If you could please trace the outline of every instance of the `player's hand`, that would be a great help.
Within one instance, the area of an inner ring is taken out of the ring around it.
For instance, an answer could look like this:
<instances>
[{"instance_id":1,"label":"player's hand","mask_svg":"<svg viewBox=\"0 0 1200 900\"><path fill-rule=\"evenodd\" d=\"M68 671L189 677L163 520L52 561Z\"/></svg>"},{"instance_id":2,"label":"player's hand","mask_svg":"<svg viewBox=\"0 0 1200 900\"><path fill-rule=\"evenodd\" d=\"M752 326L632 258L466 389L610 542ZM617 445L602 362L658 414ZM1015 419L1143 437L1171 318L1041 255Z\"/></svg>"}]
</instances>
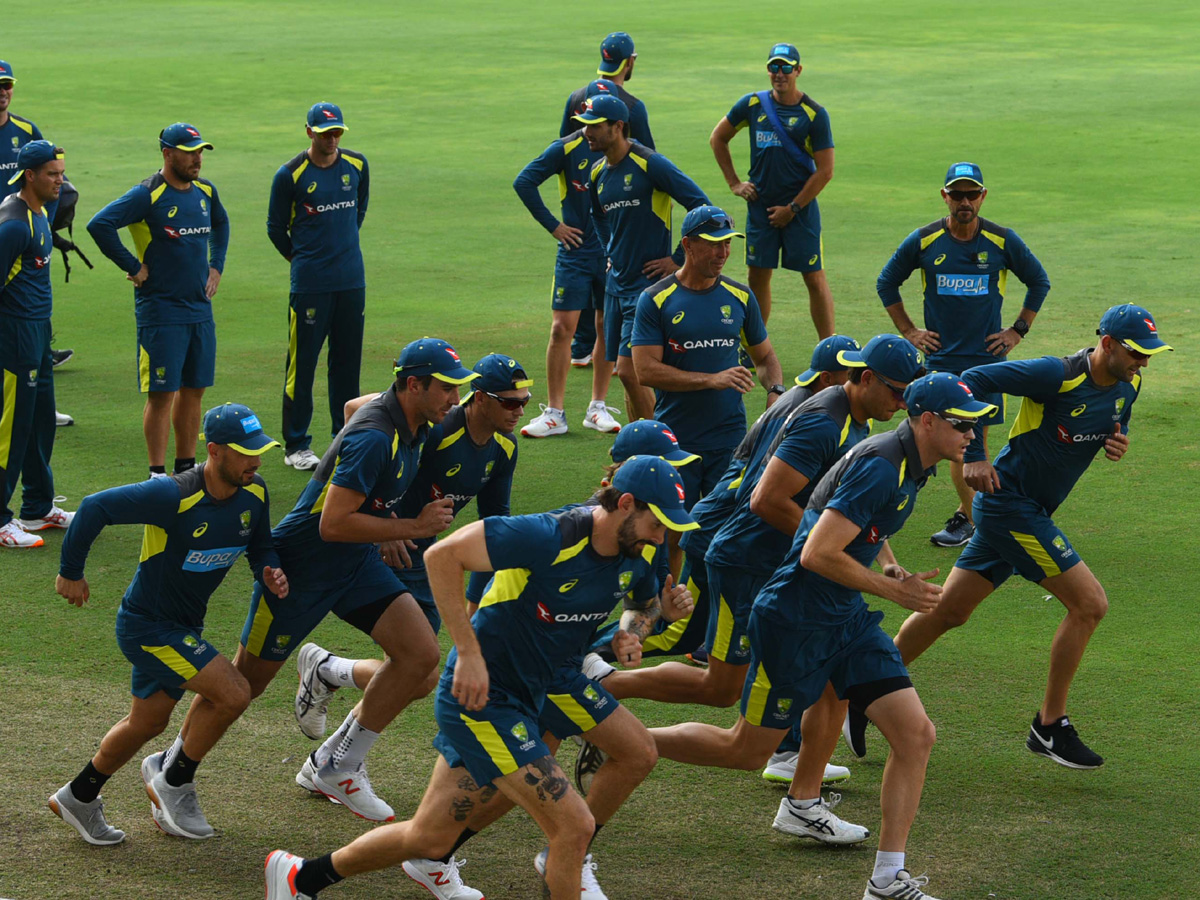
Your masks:
<instances>
[{"instance_id":1,"label":"player's hand","mask_svg":"<svg viewBox=\"0 0 1200 900\"><path fill-rule=\"evenodd\" d=\"M661 617L668 622L674 622L684 618L692 612L694 605L694 599L685 585L675 585L673 575L668 573L664 587L660 595Z\"/></svg>"},{"instance_id":2,"label":"player's hand","mask_svg":"<svg viewBox=\"0 0 1200 900\"><path fill-rule=\"evenodd\" d=\"M741 366L736 366L711 375L709 381L710 388L718 390L732 388L741 393L747 393L754 389L755 379L749 370Z\"/></svg>"},{"instance_id":3,"label":"player's hand","mask_svg":"<svg viewBox=\"0 0 1200 900\"><path fill-rule=\"evenodd\" d=\"M454 516L453 501L447 498L432 501L423 507L416 520L417 526L420 530L419 537L431 537L435 536L450 526Z\"/></svg>"},{"instance_id":4,"label":"player's hand","mask_svg":"<svg viewBox=\"0 0 1200 900\"><path fill-rule=\"evenodd\" d=\"M756 186L752 182L746 181L742 181L731 187L731 191L734 195L739 197L748 201L754 201L758 199L758 194Z\"/></svg>"},{"instance_id":5,"label":"player's hand","mask_svg":"<svg viewBox=\"0 0 1200 900\"><path fill-rule=\"evenodd\" d=\"M1002 487L998 475L989 461L982 460L974 462L968 462L964 464L963 471L964 480L973 490L991 494Z\"/></svg>"},{"instance_id":6,"label":"player's hand","mask_svg":"<svg viewBox=\"0 0 1200 900\"><path fill-rule=\"evenodd\" d=\"M1114 425L1114 433L1105 441L1104 448L1106 457L1111 461L1119 461L1127 451L1129 446L1129 438L1127 434L1122 434L1119 423Z\"/></svg>"},{"instance_id":7,"label":"player's hand","mask_svg":"<svg viewBox=\"0 0 1200 900\"><path fill-rule=\"evenodd\" d=\"M397 569L406 569L412 566L411 556L408 551L416 547L414 542L405 540L381 541L378 545L381 557L388 566Z\"/></svg>"},{"instance_id":8,"label":"player's hand","mask_svg":"<svg viewBox=\"0 0 1200 900\"><path fill-rule=\"evenodd\" d=\"M134 286L140 288L148 278L149 272L147 265L143 262L138 271L132 275L127 274L126 278L134 284Z\"/></svg>"},{"instance_id":9,"label":"player's hand","mask_svg":"<svg viewBox=\"0 0 1200 900\"><path fill-rule=\"evenodd\" d=\"M642 645L640 639L628 631L618 630L614 636L611 645L617 662L624 668L635 668L639 666L642 660Z\"/></svg>"},{"instance_id":10,"label":"player's hand","mask_svg":"<svg viewBox=\"0 0 1200 900\"><path fill-rule=\"evenodd\" d=\"M882 571L885 577L891 578L902 581L912 575L903 566L897 563L892 563L884 566Z\"/></svg>"},{"instance_id":11,"label":"player's hand","mask_svg":"<svg viewBox=\"0 0 1200 900\"><path fill-rule=\"evenodd\" d=\"M679 267L674 260L669 256L656 259L652 259L646 262L643 267L643 274L648 277L657 280L668 276L676 271Z\"/></svg>"},{"instance_id":12,"label":"player's hand","mask_svg":"<svg viewBox=\"0 0 1200 900\"><path fill-rule=\"evenodd\" d=\"M777 228L783 228L792 222L795 216L789 205L768 207L768 221L771 226Z\"/></svg>"},{"instance_id":13,"label":"player's hand","mask_svg":"<svg viewBox=\"0 0 1200 900\"><path fill-rule=\"evenodd\" d=\"M1016 347L1022 339L1021 335L1010 327L999 332L987 336L987 349L995 356L1000 356L1006 354Z\"/></svg>"},{"instance_id":14,"label":"player's hand","mask_svg":"<svg viewBox=\"0 0 1200 900\"><path fill-rule=\"evenodd\" d=\"M477 653L468 655L459 653L452 684L452 696L469 711L477 711L483 709L487 702L490 684L486 663L481 655Z\"/></svg>"},{"instance_id":15,"label":"player's hand","mask_svg":"<svg viewBox=\"0 0 1200 900\"><path fill-rule=\"evenodd\" d=\"M206 297L210 300L215 296L221 279L221 273L214 268L210 267L205 289Z\"/></svg>"},{"instance_id":16,"label":"player's hand","mask_svg":"<svg viewBox=\"0 0 1200 900\"><path fill-rule=\"evenodd\" d=\"M290 588L287 578L283 570L279 568L269 567L264 567L262 579L265 587L274 595L280 599L285 599L288 595Z\"/></svg>"},{"instance_id":17,"label":"player's hand","mask_svg":"<svg viewBox=\"0 0 1200 900\"><path fill-rule=\"evenodd\" d=\"M582 246L583 240L583 230L561 223L552 231L552 237L568 250Z\"/></svg>"},{"instance_id":18,"label":"player's hand","mask_svg":"<svg viewBox=\"0 0 1200 900\"><path fill-rule=\"evenodd\" d=\"M894 601L903 607L916 612L927 613L935 609L941 596L942 589L940 585L929 583L929 579L936 577L940 570L936 568L926 572L910 574L903 578L899 579L899 587Z\"/></svg>"},{"instance_id":19,"label":"player's hand","mask_svg":"<svg viewBox=\"0 0 1200 900\"><path fill-rule=\"evenodd\" d=\"M941 348L940 337L938 333L928 330L916 328L915 327L908 330L903 336L924 353L935 352Z\"/></svg>"},{"instance_id":20,"label":"player's hand","mask_svg":"<svg viewBox=\"0 0 1200 900\"><path fill-rule=\"evenodd\" d=\"M73 605L81 607L86 603L90 596L89 587L85 578L74 580L67 579L58 574L55 583L55 588L57 593Z\"/></svg>"}]
</instances>

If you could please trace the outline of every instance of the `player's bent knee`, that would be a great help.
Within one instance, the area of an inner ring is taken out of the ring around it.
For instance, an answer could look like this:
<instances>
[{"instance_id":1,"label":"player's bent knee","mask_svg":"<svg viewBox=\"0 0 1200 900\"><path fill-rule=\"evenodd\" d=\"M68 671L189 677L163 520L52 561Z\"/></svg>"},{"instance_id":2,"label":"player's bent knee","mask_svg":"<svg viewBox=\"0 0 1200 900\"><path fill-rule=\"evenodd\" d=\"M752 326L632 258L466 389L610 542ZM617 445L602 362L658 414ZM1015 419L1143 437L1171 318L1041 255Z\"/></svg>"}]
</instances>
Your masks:
<instances>
[{"instance_id":1,"label":"player's bent knee","mask_svg":"<svg viewBox=\"0 0 1200 900\"><path fill-rule=\"evenodd\" d=\"M412 698L414 700L420 699L429 695L436 687L440 678L440 669L435 665L434 669L430 672L423 682L414 690Z\"/></svg>"}]
</instances>

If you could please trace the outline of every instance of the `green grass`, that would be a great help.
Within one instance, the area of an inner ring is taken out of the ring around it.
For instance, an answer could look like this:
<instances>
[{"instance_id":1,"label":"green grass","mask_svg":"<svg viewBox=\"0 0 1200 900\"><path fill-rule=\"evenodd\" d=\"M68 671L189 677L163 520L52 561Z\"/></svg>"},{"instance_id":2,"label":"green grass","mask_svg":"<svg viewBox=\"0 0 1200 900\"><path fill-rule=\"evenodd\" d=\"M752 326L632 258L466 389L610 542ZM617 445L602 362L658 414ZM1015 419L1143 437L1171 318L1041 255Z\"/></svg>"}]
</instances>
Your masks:
<instances>
[{"instance_id":1,"label":"green grass","mask_svg":"<svg viewBox=\"0 0 1200 900\"><path fill-rule=\"evenodd\" d=\"M710 129L741 94L764 87L763 52L774 39L795 40L805 57L801 86L829 108L837 147L837 175L820 199L839 330L863 339L891 327L873 292L877 271L907 232L939 216L938 179L952 160L981 163L991 189L983 214L1018 231L1048 269L1054 288L1020 356L1068 353L1090 342L1101 310L1128 299L1147 305L1178 352L1151 365L1133 419L1131 452L1119 466L1097 461L1057 518L1107 588L1112 605L1083 662L1070 707L1084 734L1109 760L1100 772L1071 772L1030 756L1020 745L1041 696L1050 639L1063 610L1035 586L1014 580L914 667L914 680L940 733L909 855L940 898L1167 898L1192 882L1200 820L1190 780L1197 770L1193 592L1189 581L1198 438L1187 365L1200 332L1194 293L1194 148L1200 137L1200 11L1192 3L1018 2L982 7L951 3L760 4L752 10L708 1L632 5L346 3L335 5L215 2L199 6L69 0L39 14L7 17L1 54L18 68L13 108L66 148L69 175L81 191L80 221L158 167L155 134L170 121L191 120L218 148L203 163L232 216L233 239L216 309L221 355L211 401L245 401L277 430L286 330L287 269L265 237L266 194L275 168L303 148L302 113L318 99L340 102L351 126L346 143L370 156L374 193L363 235L369 282L363 388L383 387L399 346L426 333L448 338L469 361L491 350L512 353L537 375L540 398L553 244L511 193L512 177L555 136L565 95L591 77L601 35L621 27L636 36L640 58L631 89L646 102L659 148L740 218L706 146ZM201 795L220 838L203 844L169 840L152 827L135 765L118 774L104 791L111 820L131 833L121 848L87 848L44 807L44 797L81 768L107 727L127 711L128 667L112 641L114 614L136 561L140 530L114 527L97 542L88 569L93 598L86 610L71 609L52 592L60 537L45 551L0 556L0 740L7 748L0 810L0 895L13 898L257 896L263 855L273 847L323 853L363 832L362 821L302 795L291 779L309 745L290 721L291 679L283 676L229 733L201 770ZM858 897L875 842L846 851L796 844L768 829L780 792L750 775L661 763L598 842L601 882L611 897ZM60 434L54 457L57 488L75 505L86 493L144 476L131 295L124 277L78 232L98 270L77 269L69 286L56 271L56 332L78 355L57 375L58 405L80 423ZM587 496L606 457L607 441L579 427L589 379L573 373L567 394L573 432L555 441L522 445L513 508L533 512ZM371 756L374 782L402 816L414 810L433 762L431 702L421 701L391 727ZM467 845L467 878L495 899L536 895L531 859L542 841L529 819L517 813ZM779 274L770 332L788 373L804 369L813 341L799 276ZM909 567L950 566L954 555L926 542L954 503L944 474L928 487L895 549ZM238 568L212 602L207 636L232 653L246 608L250 576ZM877 830L880 740L866 761L855 763L841 812ZM422 891L394 870L330 889L328 897L421 897ZM275 455L264 467L280 519L305 482ZM630 703L650 725L692 717L729 724L734 712ZM365 655L369 642L336 620L314 635L334 650ZM897 629L903 612L889 606L885 627ZM734 157L743 172L748 151L740 139Z\"/></svg>"}]
</instances>

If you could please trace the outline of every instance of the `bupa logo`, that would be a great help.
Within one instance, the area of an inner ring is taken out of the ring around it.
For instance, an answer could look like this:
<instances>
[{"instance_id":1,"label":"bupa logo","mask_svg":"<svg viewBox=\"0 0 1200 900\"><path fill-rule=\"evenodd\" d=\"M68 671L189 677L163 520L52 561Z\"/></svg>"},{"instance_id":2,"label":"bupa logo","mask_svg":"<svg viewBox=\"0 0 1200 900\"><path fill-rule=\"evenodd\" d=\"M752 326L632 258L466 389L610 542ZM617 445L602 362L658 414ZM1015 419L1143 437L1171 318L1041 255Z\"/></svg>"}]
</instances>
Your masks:
<instances>
[{"instance_id":1,"label":"bupa logo","mask_svg":"<svg viewBox=\"0 0 1200 900\"><path fill-rule=\"evenodd\" d=\"M209 550L192 550L187 553L182 565L182 570L194 572L207 572L229 568L240 558L244 551L245 547L234 547Z\"/></svg>"},{"instance_id":2,"label":"bupa logo","mask_svg":"<svg viewBox=\"0 0 1200 900\"><path fill-rule=\"evenodd\" d=\"M957 296L977 296L987 294L989 289L990 281L990 274L972 275L949 275L937 274L937 291L938 295Z\"/></svg>"}]
</instances>

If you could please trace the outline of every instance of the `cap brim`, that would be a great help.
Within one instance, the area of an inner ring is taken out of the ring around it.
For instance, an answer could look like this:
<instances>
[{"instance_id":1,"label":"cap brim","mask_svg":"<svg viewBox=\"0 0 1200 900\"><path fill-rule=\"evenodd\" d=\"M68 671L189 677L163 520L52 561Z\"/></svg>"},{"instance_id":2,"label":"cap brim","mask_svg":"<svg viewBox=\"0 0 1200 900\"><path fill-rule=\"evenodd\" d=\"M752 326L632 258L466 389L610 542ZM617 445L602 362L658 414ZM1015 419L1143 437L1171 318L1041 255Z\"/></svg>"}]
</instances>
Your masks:
<instances>
[{"instance_id":1,"label":"cap brim","mask_svg":"<svg viewBox=\"0 0 1200 900\"><path fill-rule=\"evenodd\" d=\"M573 120L586 124L591 124L608 121L609 120L605 117L589 115L585 112L572 116Z\"/></svg>"},{"instance_id":2,"label":"cap brim","mask_svg":"<svg viewBox=\"0 0 1200 900\"><path fill-rule=\"evenodd\" d=\"M329 124L319 127L308 125L309 129L315 133L323 133L328 131L338 129L336 130L348 131L348 127L343 123L337 123L335 124Z\"/></svg>"},{"instance_id":3,"label":"cap brim","mask_svg":"<svg viewBox=\"0 0 1200 900\"><path fill-rule=\"evenodd\" d=\"M477 373L462 367L446 372L436 372L428 373L434 377L443 382L457 385L466 384L480 377L479 373Z\"/></svg>"},{"instance_id":4,"label":"cap brim","mask_svg":"<svg viewBox=\"0 0 1200 900\"><path fill-rule=\"evenodd\" d=\"M794 384L797 386L807 386L819 378L821 371L810 368L801 373L795 379Z\"/></svg>"},{"instance_id":5,"label":"cap brim","mask_svg":"<svg viewBox=\"0 0 1200 900\"><path fill-rule=\"evenodd\" d=\"M1137 341L1126 337L1124 341L1140 353L1147 355L1153 355L1163 351L1173 351L1174 348L1157 338L1149 340Z\"/></svg>"},{"instance_id":6,"label":"cap brim","mask_svg":"<svg viewBox=\"0 0 1200 900\"><path fill-rule=\"evenodd\" d=\"M962 176L951 179L944 184L944 189L949 189L951 184L961 181L966 181L976 185L981 188L985 188L983 182L969 176Z\"/></svg>"},{"instance_id":7,"label":"cap brim","mask_svg":"<svg viewBox=\"0 0 1200 900\"><path fill-rule=\"evenodd\" d=\"M708 233L703 233L684 235L687 237L694 238L698 238L712 242L721 242L736 237L745 238L744 234L730 229Z\"/></svg>"},{"instance_id":8,"label":"cap brim","mask_svg":"<svg viewBox=\"0 0 1200 900\"><path fill-rule=\"evenodd\" d=\"M838 351L836 358L839 363L849 368L866 368L868 363L862 358L861 351Z\"/></svg>"},{"instance_id":9,"label":"cap brim","mask_svg":"<svg viewBox=\"0 0 1200 900\"><path fill-rule=\"evenodd\" d=\"M24 177L25 169L19 169L7 182L8 185L12 185Z\"/></svg>"},{"instance_id":10,"label":"cap brim","mask_svg":"<svg viewBox=\"0 0 1200 900\"><path fill-rule=\"evenodd\" d=\"M985 403L978 400L971 400L958 407L951 407L937 411L945 414L970 418L980 417L995 412L998 408L995 404Z\"/></svg>"},{"instance_id":11,"label":"cap brim","mask_svg":"<svg viewBox=\"0 0 1200 900\"><path fill-rule=\"evenodd\" d=\"M251 456L258 456L275 447L281 447L280 443L261 433L251 437L243 443L235 443L231 442L225 445L230 447L240 453Z\"/></svg>"},{"instance_id":12,"label":"cap brim","mask_svg":"<svg viewBox=\"0 0 1200 900\"><path fill-rule=\"evenodd\" d=\"M606 71L602 68L598 66L597 74L607 77L611 77L616 75L623 71L628 61L628 58L621 60L620 64L614 69L610 71Z\"/></svg>"},{"instance_id":13,"label":"cap brim","mask_svg":"<svg viewBox=\"0 0 1200 900\"><path fill-rule=\"evenodd\" d=\"M786 63L794 66L799 64L799 59L794 60L786 57L778 56L773 56L768 59L767 64L777 61Z\"/></svg>"},{"instance_id":14,"label":"cap brim","mask_svg":"<svg viewBox=\"0 0 1200 900\"><path fill-rule=\"evenodd\" d=\"M701 459L700 455L690 454L680 448L679 450L674 450L662 455L673 466L677 468L695 461Z\"/></svg>"},{"instance_id":15,"label":"cap brim","mask_svg":"<svg viewBox=\"0 0 1200 900\"><path fill-rule=\"evenodd\" d=\"M211 143L203 141L188 145L177 145L173 146L173 149L181 150L187 152L195 152L199 150L211 150L215 149Z\"/></svg>"},{"instance_id":16,"label":"cap brim","mask_svg":"<svg viewBox=\"0 0 1200 900\"><path fill-rule=\"evenodd\" d=\"M699 529L700 526L685 509L676 509L667 511L650 502L648 506L658 520L670 530L680 532Z\"/></svg>"}]
</instances>

